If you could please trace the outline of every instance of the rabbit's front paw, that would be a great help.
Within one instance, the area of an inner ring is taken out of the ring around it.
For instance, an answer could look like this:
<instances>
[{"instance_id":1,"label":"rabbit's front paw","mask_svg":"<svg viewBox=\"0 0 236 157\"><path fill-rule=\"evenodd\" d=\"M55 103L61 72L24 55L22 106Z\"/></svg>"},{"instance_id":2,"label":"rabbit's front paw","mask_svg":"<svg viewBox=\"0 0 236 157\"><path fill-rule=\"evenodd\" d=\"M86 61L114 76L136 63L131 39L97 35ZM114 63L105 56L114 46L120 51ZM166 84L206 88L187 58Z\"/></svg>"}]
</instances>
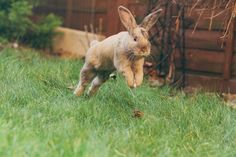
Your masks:
<instances>
[{"instance_id":1,"label":"rabbit's front paw","mask_svg":"<svg viewBox=\"0 0 236 157\"><path fill-rule=\"evenodd\" d=\"M137 86L137 84L135 80L134 80L130 82L127 81L128 86L131 88L136 88Z\"/></svg>"},{"instance_id":2,"label":"rabbit's front paw","mask_svg":"<svg viewBox=\"0 0 236 157\"><path fill-rule=\"evenodd\" d=\"M141 85L143 81L143 76L138 76L140 77L136 77L135 81L136 87L141 86Z\"/></svg>"}]
</instances>

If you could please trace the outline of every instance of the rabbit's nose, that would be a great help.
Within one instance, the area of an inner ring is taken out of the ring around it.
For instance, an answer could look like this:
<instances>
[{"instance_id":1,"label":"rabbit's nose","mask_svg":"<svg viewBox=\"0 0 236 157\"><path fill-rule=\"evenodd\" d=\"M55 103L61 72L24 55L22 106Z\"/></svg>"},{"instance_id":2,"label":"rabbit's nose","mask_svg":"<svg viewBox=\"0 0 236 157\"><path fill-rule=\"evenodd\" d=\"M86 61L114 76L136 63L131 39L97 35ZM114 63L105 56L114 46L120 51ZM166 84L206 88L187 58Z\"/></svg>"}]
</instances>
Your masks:
<instances>
[{"instance_id":1,"label":"rabbit's nose","mask_svg":"<svg viewBox=\"0 0 236 157\"><path fill-rule=\"evenodd\" d=\"M147 51L147 47L146 46L142 46L144 47L141 47L141 51L143 52Z\"/></svg>"}]
</instances>

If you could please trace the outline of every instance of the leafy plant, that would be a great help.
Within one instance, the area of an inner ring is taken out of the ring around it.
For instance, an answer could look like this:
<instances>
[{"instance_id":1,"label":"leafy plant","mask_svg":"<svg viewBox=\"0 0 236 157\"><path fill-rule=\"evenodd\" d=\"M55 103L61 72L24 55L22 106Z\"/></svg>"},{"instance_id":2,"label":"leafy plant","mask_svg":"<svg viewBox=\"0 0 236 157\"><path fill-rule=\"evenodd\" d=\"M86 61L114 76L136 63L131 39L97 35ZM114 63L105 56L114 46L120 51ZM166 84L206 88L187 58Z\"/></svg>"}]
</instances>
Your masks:
<instances>
[{"instance_id":1,"label":"leafy plant","mask_svg":"<svg viewBox=\"0 0 236 157\"><path fill-rule=\"evenodd\" d=\"M53 39L54 36L57 35L57 32L55 32L55 28L60 25L61 25L61 22L59 18L52 14L49 14L49 15L45 17L41 20L36 23L33 24L32 27L25 35L22 39L22 42L32 47L40 49L47 48L51 48L52 43Z\"/></svg>"},{"instance_id":2,"label":"leafy plant","mask_svg":"<svg viewBox=\"0 0 236 157\"><path fill-rule=\"evenodd\" d=\"M28 17L29 16L32 14L31 9L32 11L32 6L26 1L19 1L12 3L8 2L3 4L4 5L0 4L0 6L6 5L7 7L3 9L4 8L1 8L0 13L0 32L1 36L5 37L5 38L18 40L21 37L26 33L31 24L31 22Z\"/></svg>"},{"instance_id":3,"label":"leafy plant","mask_svg":"<svg viewBox=\"0 0 236 157\"><path fill-rule=\"evenodd\" d=\"M53 15L49 15L45 17L44 17L40 20L35 22L30 19L33 15L32 11L33 7L39 3L39 1L37 0L1 0L0 3L0 37L5 38L10 41L17 41L28 45L34 48L48 48L52 45L52 40L55 34L55 28L61 24L60 20L55 16Z\"/></svg>"}]
</instances>

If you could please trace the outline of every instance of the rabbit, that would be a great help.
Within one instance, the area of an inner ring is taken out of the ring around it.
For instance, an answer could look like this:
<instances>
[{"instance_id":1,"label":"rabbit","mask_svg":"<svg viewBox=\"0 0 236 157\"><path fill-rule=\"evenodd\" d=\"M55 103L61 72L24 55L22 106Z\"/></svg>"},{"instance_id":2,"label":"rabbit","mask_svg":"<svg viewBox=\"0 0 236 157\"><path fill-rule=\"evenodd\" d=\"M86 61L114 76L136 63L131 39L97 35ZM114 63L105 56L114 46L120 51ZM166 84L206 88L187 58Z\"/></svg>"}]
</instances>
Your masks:
<instances>
[{"instance_id":1,"label":"rabbit","mask_svg":"<svg viewBox=\"0 0 236 157\"><path fill-rule=\"evenodd\" d=\"M159 15L162 9L153 12L144 18L143 22L139 25L137 24L133 15L128 9L123 6L119 6L118 9L119 16L122 23L127 30L119 33L115 35L109 37L100 42L96 41L91 42L90 47L87 52L85 58L85 62L80 72L80 79L78 84L74 92L75 95L80 96L83 94L88 84L91 83L91 85L87 93L89 96L94 94L105 81L109 79L109 76L112 72L117 71L123 75L127 83L130 88L135 88L141 85L143 80L143 70L144 58L150 54L151 46L149 41L149 37L148 32L153 25L157 22Z\"/></svg>"}]
</instances>

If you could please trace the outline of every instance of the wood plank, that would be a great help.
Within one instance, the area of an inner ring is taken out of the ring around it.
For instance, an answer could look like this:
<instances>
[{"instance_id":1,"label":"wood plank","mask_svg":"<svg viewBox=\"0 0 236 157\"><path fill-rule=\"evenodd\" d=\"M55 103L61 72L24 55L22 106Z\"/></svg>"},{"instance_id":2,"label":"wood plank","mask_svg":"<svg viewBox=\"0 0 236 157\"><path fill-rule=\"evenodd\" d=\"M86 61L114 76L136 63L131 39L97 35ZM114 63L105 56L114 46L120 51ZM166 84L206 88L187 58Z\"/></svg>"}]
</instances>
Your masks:
<instances>
[{"instance_id":1,"label":"wood plank","mask_svg":"<svg viewBox=\"0 0 236 157\"><path fill-rule=\"evenodd\" d=\"M232 79L228 80L222 79L221 77L213 76L205 76L201 74L197 74L187 73L186 76L186 82L187 86L200 87L208 91L221 92L227 92L236 93L236 79ZM181 75L178 72L177 77Z\"/></svg>"},{"instance_id":2,"label":"wood plank","mask_svg":"<svg viewBox=\"0 0 236 157\"><path fill-rule=\"evenodd\" d=\"M234 35L235 23L235 19L233 19L233 21L231 25L229 34L226 45L225 57L224 68L223 78L227 80L230 79L231 75L232 62L233 54L234 47L235 43L234 45L234 40L235 36Z\"/></svg>"},{"instance_id":3,"label":"wood plank","mask_svg":"<svg viewBox=\"0 0 236 157\"><path fill-rule=\"evenodd\" d=\"M118 18L114 18L114 17L118 17L117 9L117 5L119 0L112 0L114 1L109 1L108 8L108 12L107 16L108 20L107 27L108 29L106 33L106 36L110 36L111 35L116 34L119 28L118 26L119 24L119 20Z\"/></svg>"},{"instance_id":4,"label":"wood plank","mask_svg":"<svg viewBox=\"0 0 236 157\"><path fill-rule=\"evenodd\" d=\"M121 30L120 25L120 21L119 17L118 12L117 10L119 5L127 6L128 4L128 0L112 0L112 1L110 0L108 5L108 9L107 20L108 18L107 27L108 28L106 34L108 36L118 33Z\"/></svg>"},{"instance_id":5,"label":"wood plank","mask_svg":"<svg viewBox=\"0 0 236 157\"><path fill-rule=\"evenodd\" d=\"M147 7L146 3L138 2L129 2L128 7L130 11L131 11L135 18L138 24L140 24L147 13Z\"/></svg>"},{"instance_id":6,"label":"wood plank","mask_svg":"<svg viewBox=\"0 0 236 157\"><path fill-rule=\"evenodd\" d=\"M71 12L87 13L95 12L94 13L96 14L107 13L107 7L99 8L96 7L96 9L95 7L93 11L92 8L71 8ZM59 5L58 6L52 5L47 5L45 6L40 6L36 8L36 9L40 11L40 9L44 9L44 10L49 12L51 11L53 12L57 10L58 11L68 11L67 7L63 6ZM69 4L65 5L67 6ZM73 5L74 7L74 4Z\"/></svg>"},{"instance_id":7,"label":"wood plank","mask_svg":"<svg viewBox=\"0 0 236 157\"><path fill-rule=\"evenodd\" d=\"M186 49L186 69L188 70L192 70L206 72L217 73L222 74L223 72L224 54L223 52L215 51L208 51L196 49ZM175 55L176 64L177 68L181 68L181 56L179 52L177 50L177 52Z\"/></svg>"},{"instance_id":8,"label":"wood plank","mask_svg":"<svg viewBox=\"0 0 236 157\"><path fill-rule=\"evenodd\" d=\"M40 6L33 9L34 14L39 15L44 15L48 14L53 13L56 15L64 18L65 16L66 9L65 11L65 9L61 9L56 7L50 8L42 6Z\"/></svg>"},{"instance_id":9,"label":"wood plank","mask_svg":"<svg viewBox=\"0 0 236 157\"><path fill-rule=\"evenodd\" d=\"M222 34L221 32L213 31L207 31L201 30L195 31L193 34L193 30L189 29L190 30L186 30L186 48L195 49L200 49L214 51L224 51L225 47L225 44L220 37L222 36ZM222 45L223 42L223 47Z\"/></svg>"},{"instance_id":10,"label":"wood plank","mask_svg":"<svg viewBox=\"0 0 236 157\"><path fill-rule=\"evenodd\" d=\"M232 64L232 77L236 76L236 53L235 55L234 53L233 57L232 61L233 59Z\"/></svg>"},{"instance_id":11,"label":"wood plank","mask_svg":"<svg viewBox=\"0 0 236 157\"><path fill-rule=\"evenodd\" d=\"M72 14L73 0L67 0L66 13L65 25L68 27L72 26L71 25L71 18Z\"/></svg>"},{"instance_id":12,"label":"wood plank","mask_svg":"<svg viewBox=\"0 0 236 157\"><path fill-rule=\"evenodd\" d=\"M221 12L225 10L219 8L214 10L214 15L218 14L220 15L213 18L211 30L223 30L224 28L224 22L226 18L227 12ZM200 20L198 22L197 29L204 30L209 30L209 28L211 21L210 17L212 16L212 11L213 10L205 10L202 14ZM194 23L190 26L190 28L194 28L197 21L198 20L201 13L202 12L196 9L192 11L190 15L190 10L186 11L186 14L188 18L192 19ZM222 13L220 14L218 13Z\"/></svg>"},{"instance_id":13,"label":"wood plank","mask_svg":"<svg viewBox=\"0 0 236 157\"><path fill-rule=\"evenodd\" d=\"M84 31L84 25L85 25L89 26L91 22L91 15L87 13L73 13L72 16L72 21L75 21L71 23L71 28L78 29ZM98 28L99 26L99 19L103 19L102 28L103 34L107 29L107 21L106 14L95 14L94 23L94 28Z\"/></svg>"},{"instance_id":14,"label":"wood plank","mask_svg":"<svg viewBox=\"0 0 236 157\"><path fill-rule=\"evenodd\" d=\"M194 33L192 29L188 29L186 32L186 48L200 49L204 50L217 51L225 51L226 47L226 41L224 41L220 38L223 36L223 33L219 31L214 31L200 30L196 30ZM233 44L233 52L236 53L236 44ZM236 43L236 38L234 38L234 43ZM236 32L234 32L234 35L236 35Z\"/></svg>"},{"instance_id":15,"label":"wood plank","mask_svg":"<svg viewBox=\"0 0 236 157\"><path fill-rule=\"evenodd\" d=\"M91 9L94 2L95 2L95 8L93 9L99 9L103 8L107 9L108 8L108 4L109 2L107 1L115 1L113 0L74 0L73 10L74 8L75 10L79 8L80 9Z\"/></svg>"}]
</instances>

